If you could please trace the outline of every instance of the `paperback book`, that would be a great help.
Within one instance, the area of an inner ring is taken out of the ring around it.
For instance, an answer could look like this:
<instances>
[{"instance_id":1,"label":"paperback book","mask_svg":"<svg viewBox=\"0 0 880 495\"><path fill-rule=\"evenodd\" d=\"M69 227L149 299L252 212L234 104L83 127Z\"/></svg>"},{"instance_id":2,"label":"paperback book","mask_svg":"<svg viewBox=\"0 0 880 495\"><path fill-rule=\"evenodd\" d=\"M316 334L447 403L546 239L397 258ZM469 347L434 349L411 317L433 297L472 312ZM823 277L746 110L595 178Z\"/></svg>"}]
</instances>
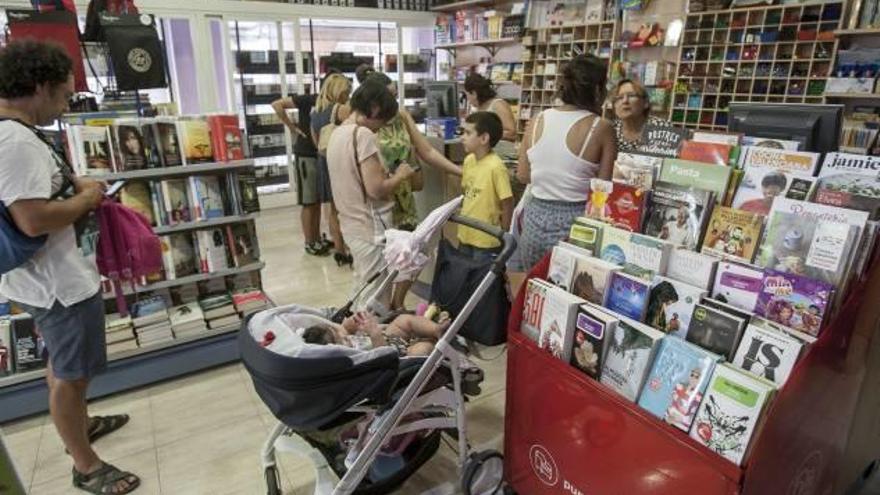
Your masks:
<instances>
[{"instance_id":1,"label":"paperback book","mask_svg":"<svg viewBox=\"0 0 880 495\"><path fill-rule=\"evenodd\" d=\"M139 213L152 225L156 225L150 189L146 182L138 181L129 181L121 189L119 195L120 203L125 206Z\"/></svg>"},{"instance_id":2,"label":"paperback book","mask_svg":"<svg viewBox=\"0 0 880 495\"><path fill-rule=\"evenodd\" d=\"M44 368L46 363L43 357L44 343L36 328L34 320L31 316L24 314L10 316L10 337L12 348L13 367L16 373L21 373L38 369Z\"/></svg>"},{"instance_id":3,"label":"paperback book","mask_svg":"<svg viewBox=\"0 0 880 495\"><path fill-rule=\"evenodd\" d=\"M255 229L253 222L244 222L226 226L227 240L235 267L242 267L256 262L259 258L259 251Z\"/></svg>"},{"instance_id":4,"label":"paperback book","mask_svg":"<svg viewBox=\"0 0 880 495\"><path fill-rule=\"evenodd\" d=\"M716 257L700 253L683 248L679 248L671 250L666 272L666 276L672 279L680 281L699 288L710 290L714 283L718 260Z\"/></svg>"},{"instance_id":5,"label":"paperback book","mask_svg":"<svg viewBox=\"0 0 880 495\"><path fill-rule=\"evenodd\" d=\"M166 274L166 279L171 280L193 274L197 273L200 264L193 245L191 233L176 233L160 237L160 241L162 245L164 266Z\"/></svg>"},{"instance_id":6,"label":"paperback book","mask_svg":"<svg viewBox=\"0 0 880 495\"><path fill-rule=\"evenodd\" d=\"M726 363L716 366L702 403L698 411L690 432L692 438L738 465L742 464L752 437L757 427L762 414L775 391L773 383L746 373Z\"/></svg>"},{"instance_id":7,"label":"paperback book","mask_svg":"<svg viewBox=\"0 0 880 495\"><path fill-rule=\"evenodd\" d=\"M535 278L528 279L525 295L522 320L520 330L523 334L537 344L539 343L541 317L543 313L543 309L548 291L554 286L543 280Z\"/></svg>"},{"instance_id":8,"label":"paperback book","mask_svg":"<svg viewBox=\"0 0 880 495\"><path fill-rule=\"evenodd\" d=\"M594 379L598 379L603 365L607 341L606 337L613 335L618 319L597 306L590 304L583 304L578 310L575 325L571 364Z\"/></svg>"},{"instance_id":9,"label":"paperback book","mask_svg":"<svg viewBox=\"0 0 880 495\"><path fill-rule=\"evenodd\" d=\"M155 119L142 119L141 132L144 142L144 150L147 163L146 164L147 168L159 168L163 167L162 157L161 142L156 127Z\"/></svg>"},{"instance_id":10,"label":"paperback book","mask_svg":"<svg viewBox=\"0 0 880 495\"><path fill-rule=\"evenodd\" d=\"M835 288L829 283L811 279L793 274L767 269L764 274L762 290L758 298L755 312L759 315L784 326L814 336L818 335L829 312Z\"/></svg>"},{"instance_id":11,"label":"paperback book","mask_svg":"<svg viewBox=\"0 0 880 495\"><path fill-rule=\"evenodd\" d=\"M178 130L175 120L156 119L158 121L154 124L160 151L162 165L167 167L179 166L183 164Z\"/></svg>"},{"instance_id":12,"label":"paperback book","mask_svg":"<svg viewBox=\"0 0 880 495\"><path fill-rule=\"evenodd\" d=\"M115 171L115 160L111 148L111 137L108 127L94 126L72 126L68 137L74 141L77 152L76 159L80 166L80 173L84 175L102 175Z\"/></svg>"},{"instance_id":13,"label":"paperback book","mask_svg":"<svg viewBox=\"0 0 880 495\"><path fill-rule=\"evenodd\" d=\"M694 309L707 294L706 290L664 277L658 277L650 291L647 308L645 323L660 331L677 336L684 339L689 331L691 317Z\"/></svg>"},{"instance_id":14,"label":"paperback book","mask_svg":"<svg viewBox=\"0 0 880 495\"><path fill-rule=\"evenodd\" d=\"M749 312L754 311L763 286L764 270L758 267L726 261L719 263L712 292L714 298L720 301Z\"/></svg>"},{"instance_id":15,"label":"paperback book","mask_svg":"<svg viewBox=\"0 0 880 495\"><path fill-rule=\"evenodd\" d=\"M11 327L11 322L10 318L5 317L0 319L0 377L6 376L11 374L14 372L13 361L13 353Z\"/></svg>"},{"instance_id":16,"label":"paperback book","mask_svg":"<svg viewBox=\"0 0 880 495\"><path fill-rule=\"evenodd\" d=\"M239 199L243 215L260 211L260 206L257 188L256 176L252 171L245 173L238 173L237 177L239 188Z\"/></svg>"},{"instance_id":17,"label":"paperback book","mask_svg":"<svg viewBox=\"0 0 880 495\"><path fill-rule=\"evenodd\" d=\"M209 125L205 119L196 117L189 117L187 118L182 118L177 121L183 154L184 162L186 165L214 161L214 155Z\"/></svg>"},{"instance_id":18,"label":"paperback book","mask_svg":"<svg viewBox=\"0 0 880 495\"><path fill-rule=\"evenodd\" d=\"M826 155L820 170L815 201L818 203L860 210L869 212L870 218L877 219L880 206L880 157L834 152Z\"/></svg>"},{"instance_id":19,"label":"paperback book","mask_svg":"<svg viewBox=\"0 0 880 495\"><path fill-rule=\"evenodd\" d=\"M819 155L817 153L777 150L766 148L748 148L743 163L744 176L733 199L732 207L765 216L769 214L774 198L778 196L784 197L795 178L809 179L814 174Z\"/></svg>"},{"instance_id":20,"label":"paperback book","mask_svg":"<svg viewBox=\"0 0 880 495\"><path fill-rule=\"evenodd\" d=\"M144 140L140 123L136 120L116 120L112 128L117 167L119 171L124 171L139 170L147 168L147 161Z\"/></svg>"},{"instance_id":21,"label":"paperback book","mask_svg":"<svg viewBox=\"0 0 880 495\"><path fill-rule=\"evenodd\" d=\"M653 189L653 185L656 178L662 165L662 158L652 156L621 152L618 155L614 167L612 180L615 182L625 184L647 191Z\"/></svg>"},{"instance_id":22,"label":"paperback book","mask_svg":"<svg viewBox=\"0 0 880 495\"><path fill-rule=\"evenodd\" d=\"M754 259L763 228L763 217L758 214L718 205L713 209L702 245L702 252L722 258L751 263Z\"/></svg>"},{"instance_id":23,"label":"paperback book","mask_svg":"<svg viewBox=\"0 0 880 495\"><path fill-rule=\"evenodd\" d=\"M608 262L622 267L624 272L648 281L652 280L655 276L665 272L669 257L673 247L671 243L650 236L631 232L610 226L603 229L601 255L601 259Z\"/></svg>"},{"instance_id":24,"label":"paperback book","mask_svg":"<svg viewBox=\"0 0 880 495\"><path fill-rule=\"evenodd\" d=\"M574 275L578 257L575 252L560 245L553 246L547 277L548 282L567 291L571 291L571 285Z\"/></svg>"},{"instance_id":25,"label":"paperback book","mask_svg":"<svg viewBox=\"0 0 880 495\"><path fill-rule=\"evenodd\" d=\"M605 225L604 223L584 217L577 217L572 225L569 234L569 242L588 251L594 256L599 256L601 251L601 242L603 229Z\"/></svg>"},{"instance_id":26,"label":"paperback book","mask_svg":"<svg viewBox=\"0 0 880 495\"><path fill-rule=\"evenodd\" d=\"M219 178L215 176L205 175L203 176L191 176L189 179L189 190L191 194L192 215L194 220L205 220L224 216L224 203Z\"/></svg>"},{"instance_id":27,"label":"paperback book","mask_svg":"<svg viewBox=\"0 0 880 495\"><path fill-rule=\"evenodd\" d=\"M661 126L645 125L643 131L641 140L637 152L642 153L651 154L664 157L676 157L682 142L686 138L689 131L686 129L669 126Z\"/></svg>"},{"instance_id":28,"label":"paperback book","mask_svg":"<svg viewBox=\"0 0 880 495\"><path fill-rule=\"evenodd\" d=\"M600 382L632 402L636 401L641 390L658 345L663 338L663 333L638 322L623 317L617 323L611 335L605 351L604 363L601 368Z\"/></svg>"},{"instance_id":29,"label":"paperback book","mask_svg":"<svg viewBox=\"0 0 880 495\"><path fill-rule=\"evenodd\" d=\"M744 333L743 337L732 362L732 364L746 371L771 381L778 387L782 387L787 380L804 347L804 343L795 338L780 331L764 328L750 323Z\"/></svg>"},{"instance_id":30,"label":"paperback book","mask_svg":"<svg viewBox=\"0 0 880 495\"><path fill-rule=\"evenodd\" d=\"M622 269L618 266L598 258L590 257L581 257L577 259L570 289L572 293L584 299L589 302L600 306L605 304L607 290L612 274Z\"/></svg>"},{"instance_id":31,"label":"paperback book","mask_svg":"<svg viewBox=\"0 0 880 495\"><path fill-rule=\"evenodd\" d=\"M728 360L732 360L747 322L743 319L699 303L694 308L686 340L707 350L725 357Z\"/></svg>"},{"instance_id":32,"label":"paperback book","mask_svg":"<svg viewBox=\"0 0 880 495\"><path fill-rule=\"evenodd\" d=\"M239 119L237 115L208 115L207 121L211 131L212 144L216 157L217 161L227 162L236 160L240 160L244 158L244 150L241 130L239 127Z\"/></svg>"},{"instance_id":33,"label":"paperback book","mask_svg":"<svg viewBox=\"0 0 880 495\"><path fill-rule=\"evenodd\" d=\"M169 179L161 182L161 192L164 202L164 206L167 218L170 224L174 224L192 221L193 217L191 212L191 208L186 179Z\"/></svg>"},{"instance_id":34,"label":"paperback book","mask_svg":"<svg viewBox=\"0 0 880 495\"><path fill-rule=\"evenodd\" d=\"M197 246L199 251L200 271L203 273L212 273L229 268L227 240L222 226L214 229L199 230L195 232Z\"/></svg>"},{"instance_id":35,"label":"paperback book","mask_svg":"<svg viewBox=\"0 0 880 495\"><path fill-rule=\"evenodd\" d=\"M605 307L614 312L636 321L642 321L645 315L651 284L641 279L619 272L612 272L607 291Z\"/></svg>"},{"instance_id":36,"label":"paperback book","mask_svg":"<svg viewBox=\"0 0 880 495\"><path fill-rule=\"evenodd\" d=\"M539 347L551 353L555 357L567 363L571 361L571 354L574 337L575 323L578 307L586 301L558 287L554 287L547 291L540 323Z\"/></svg>"},{"instance_id":37,"label":"paperback book","mask_svg":"<svg viewBox=\"0 0 880 495\"><path fill-rule=\"evenodd\" d=\"M659 180L688 188L713 192L716 198L724 198L730 177L732 168L725 166L709 164L685 160L666 158L660 172Z\"/></svg>"},{"instance_id":38,"label":"paperback book","mask_svg":"<svg viewBox=\"0 0 880 495\"><path fill-rule=\"evenodd\" d=\"M649 211L645 224L645 234L669 241L675 247L681 247L692 250L696 250L702 235L702 231L706 221L706 217L711 210L715 196L710 191L660 181L656 183L650 202Z\"/></svg>"},{"instance_id":39,"label":"paperback book","mask_svg":"<svg viewBox=\"0 0 880 495\"><path fill-rule=\"evenodd\" d=\"M590 180L590 192L585 213L586 217L608 223L615 227L634 232L640 232L647 196L646 192L633 186L595 178Z\"/></svg>"},{"instance_id":40,"label":"paperback book","mask_svg":"<svg viewBox=\"0 0 880 495\"><path fill-rule=\"evenodd\" d=\"M687 140L682 143L679 155L680 159L696 162L713 164L727 167L731 153L732 145L714 142L702 142Z\"/></svg>"},{"instance_id":41,"label":"paperback book","mask_svg":"<svg viewBox=\"0 0 880 495\"><path fill-rule=\"evenodd\" d=\"M703 397L716 363L721 357L678 338L664 338L661 342L638 403L646 411L685 432L689 431Z\"/></svg>"}]
</instances>

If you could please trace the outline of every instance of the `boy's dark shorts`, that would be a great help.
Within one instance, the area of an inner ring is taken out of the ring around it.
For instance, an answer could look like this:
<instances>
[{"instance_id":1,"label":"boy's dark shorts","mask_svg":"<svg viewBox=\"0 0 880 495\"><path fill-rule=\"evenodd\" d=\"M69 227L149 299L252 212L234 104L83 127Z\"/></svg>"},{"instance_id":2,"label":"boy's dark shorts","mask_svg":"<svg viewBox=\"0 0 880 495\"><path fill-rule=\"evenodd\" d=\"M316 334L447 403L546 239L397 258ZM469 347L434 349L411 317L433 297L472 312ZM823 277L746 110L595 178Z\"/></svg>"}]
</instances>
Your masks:
<instances>
[{"instance_id":1,"label":"boy's dark shorts","mask_svg":"<svg viewBox=\"0 0 880 495\"><path fill-rule=\"evenodd\" d=\"M44 355L51 363L54 377L68 381L84 379L90 379L105 369L107 363L104 307L102 294L99 290L94 296L67 307L56 301L50 309L38 308L23 304L17 304L33 316L36 327L43 340L45 346Z\"/></svg>"}]
</instances>

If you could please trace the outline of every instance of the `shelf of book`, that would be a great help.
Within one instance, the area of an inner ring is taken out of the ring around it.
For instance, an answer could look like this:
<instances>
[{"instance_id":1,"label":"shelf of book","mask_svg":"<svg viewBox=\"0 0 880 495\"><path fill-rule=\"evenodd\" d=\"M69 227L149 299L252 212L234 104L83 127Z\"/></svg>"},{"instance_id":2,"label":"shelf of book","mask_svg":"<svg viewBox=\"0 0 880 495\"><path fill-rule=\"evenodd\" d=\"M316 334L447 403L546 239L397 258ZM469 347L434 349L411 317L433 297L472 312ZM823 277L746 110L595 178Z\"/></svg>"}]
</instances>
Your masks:
<instances>
[{"instance_id":1,"label":"shelf of book","mask_svg":"<svg viewBox=\"0 0 880 495\"><path fill-rule=\"evenodd\" d=\"M259 213L250 213L252 214L227 216L200 221L188 222L165 226L158 226L154 228L154 232L158 235L165 235L177 232L181 232L191 230L205 229L223 225L254 220L259 217Z\"/></svg>"},{"instance_id":2,"label":"shelf of book","mask_svg":"<svg viewBox=\"0 0 880 495\"><path fill-rule=\"evenodd\" d=\"M459 1L432 6L429 10L436 12L453 12L464 9L482 7L492 7L496 2L489 0L462 0L464 1Z\"/></svg>"},{"instance_id":3,"label":"shelf of book","mask_svg":"<svg viewBox=\"0 0 880 495\"><path fill-rule=\"evenodd\" d=\"M209 173L224 173L231 170L254 167L254 159L245 159L236 161L203 163L181 166L145 169L111 173L96 176L93 178L110 181L137 179L163 179L171 177L202 174Z\"/></svg>"},{"instance_id":4,"label":"shelf of book","mask_svg":"<svg viewBox=\"0 0 880 495\"><path fill-rule=\"evenodd\" d=\"M261 270L265 266L265 262L256 262L241 267L233 268L207 273L199 273L169 280L161 281L145 285L140 285L136 286L134 291L126 284L124 288L124 295L132 295L136 293L142 293L191 284L217 278L230 276L252 272ZM104 300L111 300L115 298L115 294L111 292L104 294Z\"/></svg>"},{"instance_id":5,"label":"shelf of book","mask_svg":"<svg viewBox=\"0 0 880 495\"><path fill-rule=\"evenodd\" d=\"M436 49L445 49L447 50L471 46L492 46L513 44L520 40L517 38L500 38L496 39L491 39L471 41L452 43L434 45Z\"/></svg>"}]
</instances>

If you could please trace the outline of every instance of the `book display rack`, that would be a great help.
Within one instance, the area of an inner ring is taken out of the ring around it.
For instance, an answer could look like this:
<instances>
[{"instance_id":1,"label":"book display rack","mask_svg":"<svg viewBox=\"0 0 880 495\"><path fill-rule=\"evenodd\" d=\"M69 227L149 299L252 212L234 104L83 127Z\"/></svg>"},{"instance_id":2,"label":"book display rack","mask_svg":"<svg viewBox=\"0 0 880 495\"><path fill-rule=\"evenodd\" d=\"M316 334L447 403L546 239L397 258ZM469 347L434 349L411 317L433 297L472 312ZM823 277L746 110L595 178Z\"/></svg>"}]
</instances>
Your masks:
<instances>
[{"instance_id":1,"label":"book display rack","mask_svg":"<svg viewBox=\"0 0 880 495\"><path fill-rule=\"evenodd\" d=\"M527 122L544 109L555 106L555 97L561 64L575 56L583 54L591 54L610 61L616 57L618 51L613 45L617 35L617 23L613 21L564 26L557 26L534 29L527 31L523 39L523 56L522 95L519 108L518 123L518 137L521 141ZM609 63L609 72L613 64Z\"/></svg>"},{"instance_id":2,"label":"book display rack","mask_svg":"<svg viewBox=\"0 0 880 495\"><path fill-rule=\"evenodd\" d=\"M823 103L827 79L832 75L838 43L835 32L842 28L844 3L840 1L802 5L778 5L692 13L686 16L670 118L674 125L711 130L726 130L728 119L728 106L731 101L783 103Z\"/></svg>"}]
</instances>

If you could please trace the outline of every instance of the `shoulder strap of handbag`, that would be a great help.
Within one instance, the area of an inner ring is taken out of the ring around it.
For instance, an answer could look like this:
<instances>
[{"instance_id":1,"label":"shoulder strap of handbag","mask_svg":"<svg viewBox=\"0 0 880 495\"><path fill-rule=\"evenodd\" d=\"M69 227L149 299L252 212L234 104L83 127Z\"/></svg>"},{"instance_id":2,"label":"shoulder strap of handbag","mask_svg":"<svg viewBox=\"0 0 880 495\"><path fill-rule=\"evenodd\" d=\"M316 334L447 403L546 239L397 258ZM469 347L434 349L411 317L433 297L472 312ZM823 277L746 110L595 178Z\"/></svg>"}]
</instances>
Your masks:
<instances>
[{"instance_id":1,"label":"shoulder strap of handbag","mask_svg":"<svg viewBox=\"0 0 880 495\"><path fill-rule=\"evenodd\" d=\"M369 199L365 187L364 179L361 168L361 162L359 157L358 148L358 144L357 140L359 125L355 124L352 141L355 160L355 167L357 171L360 181L361 189L364 197L364 201L368 203Z\"/></svg>"},{"instance_id":2,"label":"shoulder strap of handbag","mask_svg":"<svg viewBox=\"0 0 880 495\"><path fill-rule=\"evenodd\" d=\"M26 123L16 118L0 117L0 122L7 121L13 121L25 127L35 134L49 149L63 177L63 182L58 191L50 196L50 200L56 199L66 192L69 188L73 186L74 178L75 174L72 167L69 163L66 157L58 152L45 134L37 128Z\"/></svg>"}]
</instances>

